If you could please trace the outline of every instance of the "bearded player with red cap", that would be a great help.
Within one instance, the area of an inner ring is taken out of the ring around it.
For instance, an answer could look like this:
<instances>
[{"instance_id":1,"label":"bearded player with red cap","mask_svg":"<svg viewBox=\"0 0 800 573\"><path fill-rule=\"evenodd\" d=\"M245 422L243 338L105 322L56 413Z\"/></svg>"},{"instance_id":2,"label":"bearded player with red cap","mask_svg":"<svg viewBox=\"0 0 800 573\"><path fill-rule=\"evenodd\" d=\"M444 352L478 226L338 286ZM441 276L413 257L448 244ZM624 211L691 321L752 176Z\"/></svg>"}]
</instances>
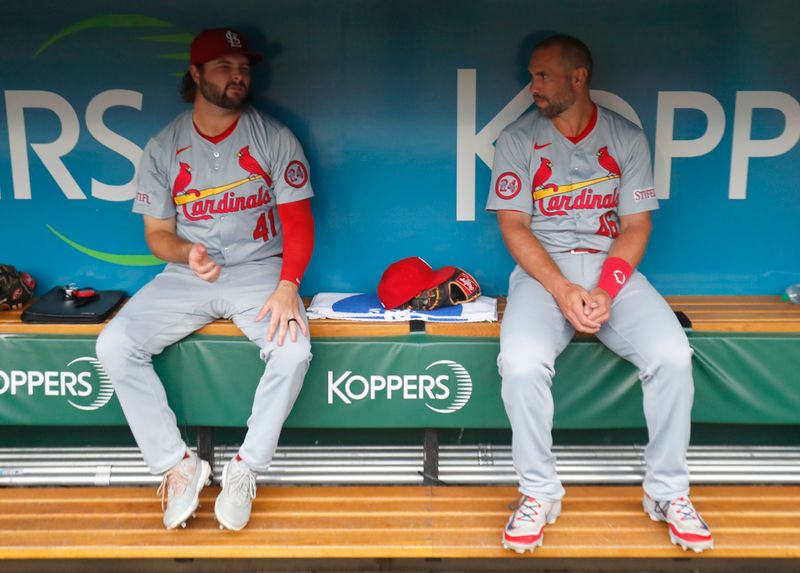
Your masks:
<instances>
[{"instance_id":1,"label":"bearded player with red cap","mask_svg":"<svg viewBox=\"0 0 800 573\"><path fill-rule=\"evenodd\" d=\"M191 43L189 68L181 87L181 95L193 108L181 114L147 144L138 172L134 212L144 215L145 238L153 254L168 262L164 270L136 294L102 332L97 343L97 355L110 376L129 424L151 472L164 475L160 491L165 525L169 530L185 524L198 507L200 490L211 481L209 462L198 458L183 441L162 385L152 366L151 356L217 318L230 318L259 349L266 366L255 393L247 434L236 456L225 465L214 513L221 526L238 531L247 524L256 492L256 473L266 471L273 457L281 428L298 394L311 359L307 319L297 290L312 253L314 237L308 164L298 140L284 125L249 106L251 67L262 59L236 30L221 28L202 31Z\"/></svg>"}]
</instances>

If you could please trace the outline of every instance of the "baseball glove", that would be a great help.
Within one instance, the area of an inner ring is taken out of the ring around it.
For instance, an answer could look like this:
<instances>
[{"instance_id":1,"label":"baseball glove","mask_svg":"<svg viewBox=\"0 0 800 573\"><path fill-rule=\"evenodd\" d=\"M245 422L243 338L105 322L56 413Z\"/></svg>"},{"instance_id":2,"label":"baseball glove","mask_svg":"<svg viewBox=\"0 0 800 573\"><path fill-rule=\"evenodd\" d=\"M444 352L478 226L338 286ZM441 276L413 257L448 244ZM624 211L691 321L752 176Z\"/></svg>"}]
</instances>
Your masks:
<instances>
[{"instance_id":1,"label":"baseball glove","mask_svg":"<svg viewBox=\"0 0 800 573\"><path fill-rule=\"evenodd\" d=\"M28 273L22 272L18 272L16 268L10 265L0 264L0 308L7 306L11 308L24 304L32 298L35 287L35 280Z\"/></svg>"},{"instance_id":2,"label":"baseball glove","mask_svg":"<svg viewBox=\"0 0 800 573\"><path fill-rule=\"evenodd\" d=\"M420 310L430 310L475 301L481 294L478 282L468 272L456 267L450 277L435 287L422 291L401 308Z\"/></svg>"}]
</instances>

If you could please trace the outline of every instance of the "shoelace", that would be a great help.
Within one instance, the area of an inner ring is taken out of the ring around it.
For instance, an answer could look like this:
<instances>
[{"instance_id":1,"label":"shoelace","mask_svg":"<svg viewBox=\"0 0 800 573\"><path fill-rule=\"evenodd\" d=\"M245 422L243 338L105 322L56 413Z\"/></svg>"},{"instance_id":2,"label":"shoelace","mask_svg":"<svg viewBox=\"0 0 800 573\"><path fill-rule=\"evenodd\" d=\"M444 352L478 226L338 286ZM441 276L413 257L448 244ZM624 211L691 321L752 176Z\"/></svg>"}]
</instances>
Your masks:
<instances>
[{"instance_id":1,"label":"shoelace","mask_svg":"<svg viewBox=\"0 0 800 573\"><path fill-rule=\"evenodd\" d=\"M523 495L517 507L514 521L529 521L533 523L539 514L538 510L542 508L542 505L535 498L524 496Z\"/></svg>"},{"instance_id":2,"label":"shoelace","mask_svg":"<svg viewBox=\"0 0 800 573\"><path fill-rule=\"evenodd\" d=\"M181 495L188 485L188 476L180 471L180 466L165 473L156 494L161 496L161 505L162 511L164 511L169 499Z\"/></svg>"},{"instance_id":3,"label":"shoelace","mask_svg":"<svg viewBox=\"0 0 800 573\"><path fill-rule=\"evenodd\" d=\"M668 516L668 512L671 506L676 508L675 511L678 514L680 521L694 521L703 526L705 525L697 513L692 503L689 499L681 497L673 501L661 502L655 501L655 506L656 512L663 514L665 518Z\"/></svg>"},{"instance_id":4,"label":"shoelace","mask_svg":"<svg viewBox=\"0 0 800 573\"><path fill-rule=\"evenodd\" d=\"M255 475L250 471L246 469L239 469L241 470L229 472L227 482L225 485L240 503L244 504L256 498L256 482Z\"/></svg>"},{"instance_id":5,"label":"shoelace","mask_svg":"<svg viewBox=\"0 0 800 573\"><path fill-rule=\"evenodd\" d=\"M679 498L671 503L676 507L676 511L681 517L681 521L695 520L701 522L691 501L685 498Z\"/></svg>"}]
</instances>

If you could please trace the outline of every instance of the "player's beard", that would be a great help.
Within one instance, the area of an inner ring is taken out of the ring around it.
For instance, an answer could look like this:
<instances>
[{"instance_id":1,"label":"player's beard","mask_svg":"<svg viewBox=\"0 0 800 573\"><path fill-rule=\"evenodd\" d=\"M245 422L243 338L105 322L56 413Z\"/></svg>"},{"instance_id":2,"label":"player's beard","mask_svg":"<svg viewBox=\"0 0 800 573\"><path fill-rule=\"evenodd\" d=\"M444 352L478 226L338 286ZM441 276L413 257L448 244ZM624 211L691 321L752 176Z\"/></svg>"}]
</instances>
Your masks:
<instances>
[{"instance_id":1,"label":"player's beard","mask_svg":"<svg viewBox=\"0 0 800 573\"><path fill-rule=\"evenodd\" d=\"M242 108L249 102L250 96L250 91L249 86L241 82L235 83L229 83L221 90L217 88L214 84L205 80L201 74L199 85L200 92L207 101L221 108L232 110L237 110ZM231 97L227 95L229 88L236 85L241 86L244 90L243 94L237 97Z\"/></svg>"},{"instance_id":2,"label":"player's beard","mask_svg":"<svg viewBox=\"0 0 800 573\"><path fill-rule=\"evenodd\" d=\"M576 101L576 96L574 91L570 85L567 85L563 91L550 98L537 94L534 97L545 100L548 106L541 106L537 105L540 114L545 117L553 119L570 108Z\"/></svg>"}]
</instances>

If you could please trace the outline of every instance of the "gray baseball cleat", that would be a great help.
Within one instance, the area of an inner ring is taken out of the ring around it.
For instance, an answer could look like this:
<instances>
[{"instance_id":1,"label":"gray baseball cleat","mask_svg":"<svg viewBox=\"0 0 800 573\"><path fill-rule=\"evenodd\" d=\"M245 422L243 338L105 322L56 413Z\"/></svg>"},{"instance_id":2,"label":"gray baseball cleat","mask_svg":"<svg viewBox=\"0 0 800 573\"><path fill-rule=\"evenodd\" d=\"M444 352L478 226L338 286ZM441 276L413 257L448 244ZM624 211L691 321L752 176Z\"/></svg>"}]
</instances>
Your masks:
<instances>
[{"instance_id":1,"label":"gray baseball cleat","mask_svg":"<svg viewBox=\"0 0 800 573\"><path fill-rule=\"evenodd\" d=\"M256 476L243 461L234 458L224 466L222 478L222 489L215 503L215 514L221 529L226 528L237 531L245 527L249 521L252 505L252 501L256 496Z\"/></svg>"},{"instance_id":2,"label":"gray baseball cleat","mask_svg":"<svg viewBox=\"0 0 800 573\"><path fill-rule=\"evenodd\" d=\"M157 492L162 498L163 522L167 529L173 529L179 526L184 527L189 518L194 516L196 510L199 505L199 495L204 486L211 484L211 469L209 463L199 458L193 453L189 451L189 456L165 473Z\"/></svg>"}]
</instances>

